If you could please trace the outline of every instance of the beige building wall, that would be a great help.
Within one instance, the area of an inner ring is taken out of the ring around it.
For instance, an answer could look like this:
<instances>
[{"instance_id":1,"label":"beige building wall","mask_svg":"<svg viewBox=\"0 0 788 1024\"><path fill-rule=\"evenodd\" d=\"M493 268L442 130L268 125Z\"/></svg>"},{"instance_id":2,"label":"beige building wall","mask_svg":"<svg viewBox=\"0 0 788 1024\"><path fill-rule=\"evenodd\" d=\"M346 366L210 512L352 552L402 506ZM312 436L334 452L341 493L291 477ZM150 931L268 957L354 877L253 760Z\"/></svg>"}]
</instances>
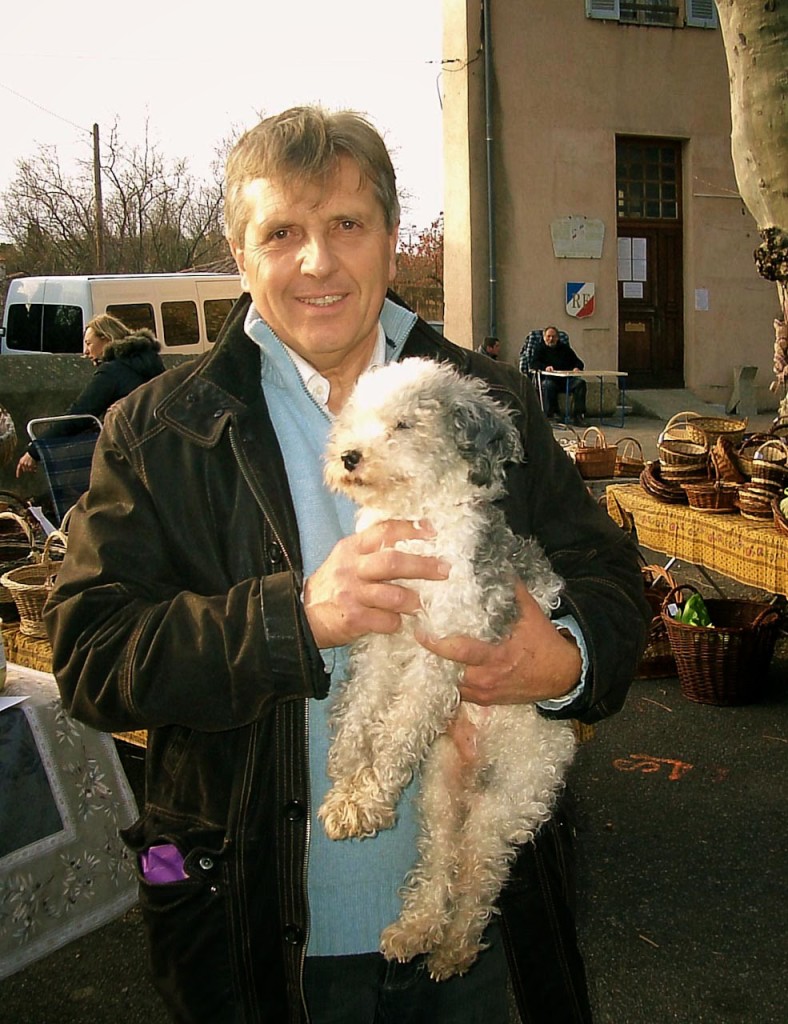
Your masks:
<instances>
[{"instance_id":1,"label":"beige building wall","mask_svg":"<svg viewBox=\"0 0 788 1024\"><path fill-rule=\"evenodd\" d=\"M757 364L760 404L769 408L774 316L779 315L776 288L758 277L751 255L759 240L754 223L738 195L730 152L730 120L727 69L720 30L631 26L586 18L584 0L488 0L488 4L444 0L445 284L445 335L469 347L495 328L508 361L515 363L525 334L550 322L565 330L588 365L618 368L618 299L616 231L615 145L617 135L654 136L682 140L684 257L684 384L706 400L724 403L730 391L734 365ZM559 259L554 257L549 226L556 219L576 215L603 221L605 236L601 259ZM492 177L496 292L496 316L491 324L484 81L483 7L490 11ZM578 320L565 312L565 284L569 281L595 282L596 306L593 316Z\"/></svg>"}]
</instances>

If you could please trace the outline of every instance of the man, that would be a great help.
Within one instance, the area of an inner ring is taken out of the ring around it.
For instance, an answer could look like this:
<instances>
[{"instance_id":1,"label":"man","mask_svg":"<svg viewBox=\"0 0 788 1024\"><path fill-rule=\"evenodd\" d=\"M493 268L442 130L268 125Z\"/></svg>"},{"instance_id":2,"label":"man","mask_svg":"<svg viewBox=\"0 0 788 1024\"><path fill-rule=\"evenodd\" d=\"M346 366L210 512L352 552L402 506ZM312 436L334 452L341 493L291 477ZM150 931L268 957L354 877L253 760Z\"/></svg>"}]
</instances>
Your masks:
<instances>
[{"instance_id":1,"label":"man","mask_svg":"<svg viewBox=\"0 0 788 1024\"><path fill-rule=\"evenodd\" d=\"M397 827L368 840L330 843L312 814L327 790L328 692L344 676L348 643L369 632L393 632L418 603L406 579L445 579L449 568L438 559L399 552L395 542L431 531L429 523L388 522L354 534L354 508L323 486L321 459L331 421L368 365L415 355L444 360L488 380L492 394L516 410L528 459L512 469L504 508L515 530L536 534L568 585L554 623L521 587L521 618L506 641L493 645L459 636L423 640L428 649L464 664L463 699L485 704L537 701L545 714L595 721L621 706L643 643L648 612L633 547L588 495L576 471L552 439L530 385L510 369L455 347L386 294L393 275L399 210L392 164L379 134L357 114L299 107L263 121L239 140L228 160L225 213L228 237L245 289L212 352L141 389L108 416L98 449L90 492L72 519L67 560L47 612L58 681L68 710L101 729L148 729L146 804L141 818L124 836L141 861L141 897L157 985L179 1022L324 1022L423 1021L498 1024L508 1021L507 988L514 992L528 1021L588 1021L590 1014L568 897L571 890L571 835L560 810L516 860L484 953L466 976L432 982L418 962L388 965L377 952L379 931L397 916L397 893L416 851L415 780L400 803ZM159 886L143 879L153 857L170 862L173 881Z\"/></svg>"},{"instance_id":2,"label":"man","mask_svg":"<svg viewBox=\"0 0 788 1024\"><path fill-rule=\"evenodd\" d=\"M564 378L547 376L544 371L575 371L584 369L584 363L567 342L559 344L559 332L555 326L549 325L542 332L542 338L536 342L531 351L529 369L540 372L539 383L545 415L549 418L559 418L558 407L558 393L567 389L572 401L572 417L575 425L582 425L585 416L587 384L583 378Z\"/></svg>"},{"instance_id":3,"label":"man","mask_svg":"<svg viewBox=\"0 0 788 1024\"><path fill-rule=\"evenodd\" d=\"M491 337L487 336L483 341L477 350L494 360L498 360L500 353L500 340L496 337Z\"/></svg>"}]
</instances>

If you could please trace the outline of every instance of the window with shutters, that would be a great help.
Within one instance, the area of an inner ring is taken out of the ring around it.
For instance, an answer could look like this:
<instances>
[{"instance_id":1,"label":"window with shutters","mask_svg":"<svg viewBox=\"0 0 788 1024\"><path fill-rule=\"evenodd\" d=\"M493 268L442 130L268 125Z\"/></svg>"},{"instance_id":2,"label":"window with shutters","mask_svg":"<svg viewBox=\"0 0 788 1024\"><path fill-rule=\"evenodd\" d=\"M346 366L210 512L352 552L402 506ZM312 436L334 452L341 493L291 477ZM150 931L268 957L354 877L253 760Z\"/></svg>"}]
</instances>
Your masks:
<instances>
[{"instance_id":1,"label":"window with shutters","mask_svg":"<svg viewBox=\"0 0 788 1024\"><path fill-rule=\"evenodd\" d=\"M716 28L718 23L716 9L714 0L586 0L586 14L588 18L617 21L621 24L668 27L672 28L685 26L705 28Z\"/></svg>"}]
</instances>

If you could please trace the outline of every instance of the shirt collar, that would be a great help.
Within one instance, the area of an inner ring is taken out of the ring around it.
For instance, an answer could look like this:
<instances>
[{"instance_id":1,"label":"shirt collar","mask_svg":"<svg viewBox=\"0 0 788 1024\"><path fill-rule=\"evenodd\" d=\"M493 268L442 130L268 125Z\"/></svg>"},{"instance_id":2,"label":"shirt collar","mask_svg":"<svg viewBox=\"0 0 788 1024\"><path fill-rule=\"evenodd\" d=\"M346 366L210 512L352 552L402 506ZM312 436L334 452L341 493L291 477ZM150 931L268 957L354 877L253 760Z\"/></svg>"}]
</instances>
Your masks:
<instances>
[{"instance_id":1,"label":"shirt collar","mask_svg":"<svg viewBox=\"0 0 788 1024\"><path fill-rule=\"evenodd\" d=\"M282 341L283 346L292 360L307 390L315 401L323 408L327 408L330 392L330 382L306 360ZM370 361L365 369L384 364L386 360L386 338L382 325L378 321L376 341Z\"/></svg>"}]
</instances>

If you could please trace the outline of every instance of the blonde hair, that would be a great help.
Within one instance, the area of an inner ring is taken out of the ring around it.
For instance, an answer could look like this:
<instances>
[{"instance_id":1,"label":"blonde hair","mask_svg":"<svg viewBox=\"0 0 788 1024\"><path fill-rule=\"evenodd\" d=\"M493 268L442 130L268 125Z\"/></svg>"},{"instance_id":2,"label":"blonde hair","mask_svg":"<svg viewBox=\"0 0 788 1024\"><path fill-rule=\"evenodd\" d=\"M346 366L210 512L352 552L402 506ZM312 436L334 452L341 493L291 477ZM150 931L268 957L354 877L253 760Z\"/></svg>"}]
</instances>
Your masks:
<instances>
[{"instance_id":1,"label":"blonde hair","mask_svg":"<svg viewBox=\"0 0 788 1024\"><path fill-rule=\"evenodd\" d=\"M335 174L341 157L349 157L358 165L362 184L369 181L383 209L387 230L392 233L399 221L400 209L393 166L384 142L377 130L361 114L348 110L329 112L317 106L304 106L292 108L262 121L243 135L229 154L226 165L224 218L227 238L238 245L242 245L249 213L244 193L245 185L260 178L299 184L315 181L322 183Z\"/></svg>"},{"instance_id":2,"label":"blonde hair","mask_svg":"<svg viewBox=\"0 0 788 1024\"><path fill-rule=\"evenodd\" d=\"M85 326L85 332L90 328L102 340L106 342L110 342L124 338L131 333L130 329L121 321L110 314L99 314L91 319Z\"/></svg>"}]
</instances>

